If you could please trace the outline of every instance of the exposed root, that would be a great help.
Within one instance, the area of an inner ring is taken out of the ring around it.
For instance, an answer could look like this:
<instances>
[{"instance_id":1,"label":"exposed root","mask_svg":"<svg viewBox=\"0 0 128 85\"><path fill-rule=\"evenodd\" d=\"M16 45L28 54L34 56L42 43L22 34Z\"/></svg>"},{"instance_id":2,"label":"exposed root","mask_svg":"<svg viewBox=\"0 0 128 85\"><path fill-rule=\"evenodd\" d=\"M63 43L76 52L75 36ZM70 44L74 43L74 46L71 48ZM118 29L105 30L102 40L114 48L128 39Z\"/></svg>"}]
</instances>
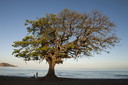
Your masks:
<instances>
[{"instance_id":1,"label":"exposed root","mask_svg":"<svg viewBox=\"0 0 128 85\"><path fill-rule=\"evenodd\" d=\"M54 82L58 82L63 81L57 77L53 77L45 76L46 77L41 77L36 80L43 81Z\"/></svg>"}]
</instances>

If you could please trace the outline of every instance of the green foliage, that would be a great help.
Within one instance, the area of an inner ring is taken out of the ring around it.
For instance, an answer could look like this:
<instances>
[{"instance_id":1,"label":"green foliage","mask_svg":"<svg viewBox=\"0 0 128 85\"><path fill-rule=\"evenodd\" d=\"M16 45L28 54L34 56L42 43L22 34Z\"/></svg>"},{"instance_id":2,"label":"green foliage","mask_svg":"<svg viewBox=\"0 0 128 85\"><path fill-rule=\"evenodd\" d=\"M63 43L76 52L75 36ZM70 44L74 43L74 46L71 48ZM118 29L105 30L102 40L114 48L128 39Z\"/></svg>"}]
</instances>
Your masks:
<instances>
[{"instance_id":1,"label":"green foliage","mask_svg":"<svg viewBox=\"0 0 128 85\"><path fill-rule=\"evenodd\" d=\"M62 52L60 53L58 54L60 55L64 55L66 54Z\"/></svg>"},{"instance_id":2,"label":"green foliage","mask_svg":"<svg viewBox=\"0 0 128 85\"><path fill-rule=\"evenodd\" d=\"M64 58L68 58L66 57L69 56L76 59L76 57L82 56L83 54L87 56L91 56L91 52L95 52L97 53L101 51L104 51L104 49L113 47L117 43L119 43L119 38L117 37L116 36L113 31L114 31L115 24L109 20L109 17L105 16L97 11L98 10L94 10L90 13L80 13L76 11L72 10L70 10L66 8L61 12L57 14L55 14L49 13L51 14L46 13L46 16L40 18L36 17L37 20L26 20L26 22L24 25L28 26L27 29L28 35L24 37L21 41L15 41L13 45L12 46L16 48L13 52L12 54L15 54L16 57L22 57L26 59L24 60L34 60L45 59L48 61L52 60L53 59L57 60L56 62L57 63L62 63L61 59ZM58 60L57 59L58 57L61 58ZM53 57L54 55L54 59Z\"/></svg>"},{"instance_id":3,"label":"green foliage","mask_svg":"<svg viewBox=\"0 0 128 85\"><path fill-rule=\"evenodd\" d=\"M26 22L24 25L28 25Z\"/></svg>"},{"instance_id":4,"label":"green foliage","mask_svg":"<svg viewBox=\"0 0 128 85\"><path fill-rule=\"evenodd\" d=\"M92 48L89 47L88 50L91 51L92 51Z\"/></svg>"},{"instance_id":5,"label":"green foliage","mask_svg":"<svg viewBox=\"0 0 128 85\"><path fill-rule=\"evenodd\" d=\"M69 46L68 44L68 49L73 49L74 48L74 44L70 44Z\"/></svg>"}]
</instances>

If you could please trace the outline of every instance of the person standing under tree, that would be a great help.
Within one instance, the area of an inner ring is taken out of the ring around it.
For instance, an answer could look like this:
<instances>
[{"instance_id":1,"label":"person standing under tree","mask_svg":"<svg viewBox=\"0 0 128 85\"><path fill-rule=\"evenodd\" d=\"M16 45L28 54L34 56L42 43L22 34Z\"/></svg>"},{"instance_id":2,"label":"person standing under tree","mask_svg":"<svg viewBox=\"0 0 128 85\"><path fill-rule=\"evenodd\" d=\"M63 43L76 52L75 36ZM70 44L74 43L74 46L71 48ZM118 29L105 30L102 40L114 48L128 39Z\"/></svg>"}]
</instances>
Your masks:
<instances>
[{"instance_id":1,"label":"person standing under tree","mask_svg":"<svg viewBox=\"0 0 128 85\"><path fill-rule=\"evenodd\" d=\"M38 72L36 72L36 78L38 78Z\"/></svg>"}]
</instances>

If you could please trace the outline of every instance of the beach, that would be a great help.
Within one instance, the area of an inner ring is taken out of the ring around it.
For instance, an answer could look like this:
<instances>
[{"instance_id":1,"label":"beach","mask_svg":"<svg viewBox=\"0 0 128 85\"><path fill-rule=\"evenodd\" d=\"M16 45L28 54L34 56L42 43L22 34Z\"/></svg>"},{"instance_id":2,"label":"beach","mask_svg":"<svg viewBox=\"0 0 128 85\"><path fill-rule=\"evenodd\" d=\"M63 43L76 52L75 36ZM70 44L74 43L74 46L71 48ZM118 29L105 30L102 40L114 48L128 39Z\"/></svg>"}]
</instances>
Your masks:
<instances>
[{"instance_id":1,"label":"beach","mask_svg":"<svg viewBox=\"0 0 128 85\"><path fill-rule=\"evenodd\" d=\"M128 85L128 79L80 79L66 78L59 78L62 80L58 82L54 82L42 81L35 78L18 77L8 76L0 76L0 85Z\"/></svg>"}]
</instances>

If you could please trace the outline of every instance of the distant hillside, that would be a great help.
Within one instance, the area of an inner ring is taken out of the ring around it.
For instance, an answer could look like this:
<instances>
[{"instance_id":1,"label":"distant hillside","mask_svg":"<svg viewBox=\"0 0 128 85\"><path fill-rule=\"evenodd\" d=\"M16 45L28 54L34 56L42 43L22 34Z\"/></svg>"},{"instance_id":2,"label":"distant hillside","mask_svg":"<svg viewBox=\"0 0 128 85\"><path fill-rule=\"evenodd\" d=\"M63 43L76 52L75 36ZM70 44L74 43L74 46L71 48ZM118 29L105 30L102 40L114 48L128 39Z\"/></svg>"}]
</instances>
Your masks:
<instances>
[{"instance_id":1,"label":"distant hillside","mask_svg":"<svg viewBox=\"0 0 128 85\"><path fill-rule=\"evenodd\" d=\"M0 63L0 66L5 67L18 67L7 63Z\"/></svg>"}]
</instances>

